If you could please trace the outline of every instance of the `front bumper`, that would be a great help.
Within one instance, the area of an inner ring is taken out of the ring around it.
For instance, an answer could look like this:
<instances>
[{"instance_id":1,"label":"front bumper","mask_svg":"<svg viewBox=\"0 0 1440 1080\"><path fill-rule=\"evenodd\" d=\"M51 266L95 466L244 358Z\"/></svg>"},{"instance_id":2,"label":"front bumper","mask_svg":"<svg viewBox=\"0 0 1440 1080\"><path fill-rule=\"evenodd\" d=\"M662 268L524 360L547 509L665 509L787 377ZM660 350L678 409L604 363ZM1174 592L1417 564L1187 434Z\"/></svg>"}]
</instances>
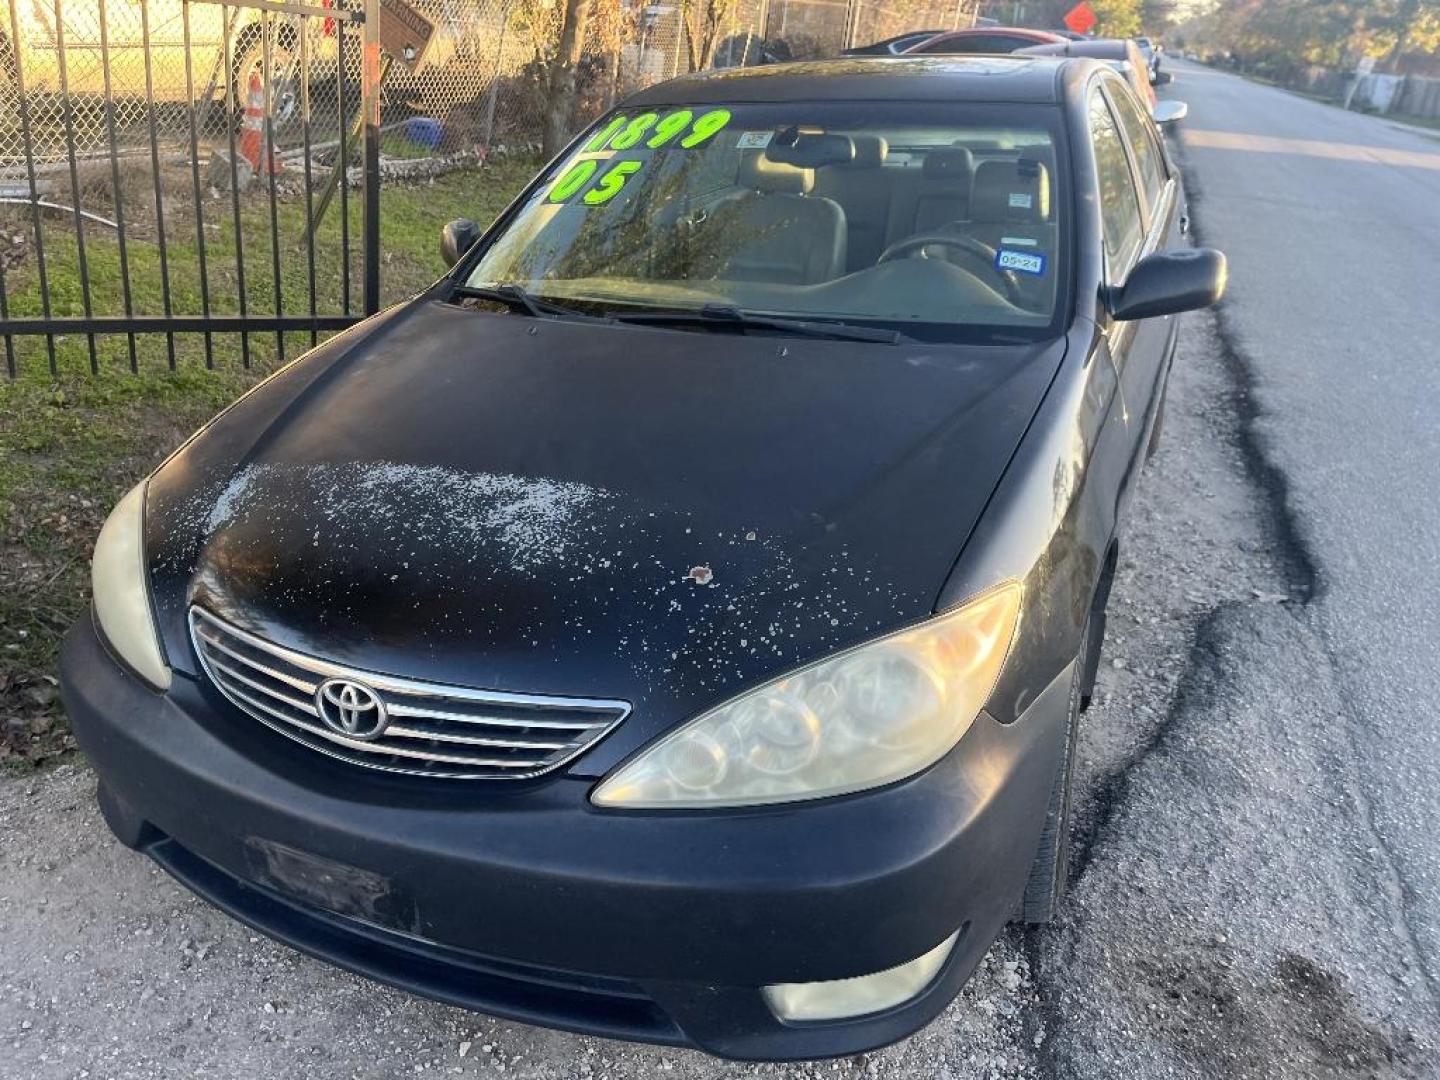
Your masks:
<instances>
[{"instance_id":1,"label":"front bumper","mask_svg":"<svg viewBox=\"0 0 1440 1080\"><path fill-rule=\"evenodd\" d=\"M233 709L211 688L179 674L167 695L153 693L112 661L87 618L71 630L62 661L62 691L77 738L99 774L101 809L121 841L150 855L183 883L241 921L324 960L417 993L511 1019L609 1037L688 1045L737 1059L796 1059L855 1053L902 1038L927 1023L951 1001L1014 908L1034 854L1054 771L1068 696L1068 670L1055 679L1017 723L1003 726L983 715L948 758L916 778L872 792L808 804L708 813L598 812L586 799L593 782L561 778L531 784L436 781L371 773L300 748ZM826 1023L783 1024L764 1004L761 985L845 978L879 971L921 955L959 928L963 931L941 975L913 1001L878 1015Z\"/></svg>"}]
</instances>

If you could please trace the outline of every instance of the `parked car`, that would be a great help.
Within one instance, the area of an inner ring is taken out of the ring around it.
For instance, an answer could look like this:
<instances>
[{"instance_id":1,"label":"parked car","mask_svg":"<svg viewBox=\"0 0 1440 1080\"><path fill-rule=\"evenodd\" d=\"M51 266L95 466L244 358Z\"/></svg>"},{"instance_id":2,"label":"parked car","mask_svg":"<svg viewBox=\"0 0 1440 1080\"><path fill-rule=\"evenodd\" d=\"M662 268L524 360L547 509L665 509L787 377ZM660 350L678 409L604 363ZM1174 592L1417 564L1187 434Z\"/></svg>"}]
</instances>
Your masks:
<instances>
[{"instance_id":1,"label":"parked car","mask_svg":"<svg viewBox=\"0 0 1440 1080\"><path fill-rule=\"evenodd\" d=\"M942 54L947 55L970 54L1005 54L1036 45L1059 43L1067 40L1058 34L1047 31L998 26L954 31L935 36L906 50L906 54Z\"/></svg>"},{"instance_id":2,"label":"parked car","mask_svg":"<svg viewBox=\"0 0 1440 1080\"><path fill-rule=\"evenodd\" d=\"M1160 64L1163 48L1148 37L1137 37L1134 41L1144 59L1152 85L1158 81L1160 73Z\"/></svg>"},{"instance_id":3,"label":"parked car","mask_svg":"<svg viewBox=\"0 0 1440 1080\"><path fill-rule=\"evenodd\" d=\"M725 38L717 47L712 62L714 68L757 66L787 62L794 59L789 44L784 38L763 39L750 31L743 31Z\"/></svg>"},{"instance_id":4,"label":"parked car","mask_svg":"<svg viewBox=\"0 0 1440 1080\"><path fill-rule=\"evenodd\" d=\"M853 47L843 50L841 55L853 56L870 55L890 56L900 54L942 33L941 29L912 31L866 45Z\"/></svg>"},{"instance_id":5,"label":"parked car","mask_svg":"<svg viewBox=\"0 0 1440 1080\"><path fill-rule=\"evenodd\" d=\"M1153 110L1157 101L1150 76L1150 71L1135 42L1127 39L1087 39L1082 41L1069 41L1056 44L1039 45L1021 51L1028 55L1040 55L1088 57L1104 61L1125 78L1138 98Z\"/></svg>"},{"instance_id":6,"label":"parked car","mask_svg":"<svg viewBox=\"0 0 1440 1080\"><path fill-rule=\"evenodd\" d=\"M1065 894L1076 725L1093 691L1123 516L1159 427L1180 312L1213 303L1226 285L1223 255L1186 246L1182 183L1144 106L1115 71L1085 58L833 61L710 72L646 88L580 135L483 234L467 221L446 226L442 248L454 268L426 291L327 341L238 400L122 499L100 533L93 562L94 609L67 638L61 684L75 733L99 776L99 802L113 832L218 907L295 948L416 993L519 1020L612 1037L691 1045L739 1059L851 1055L913 1033L950 1003L1008 919L1048 920Z\"/></svg>"}]
</instances>

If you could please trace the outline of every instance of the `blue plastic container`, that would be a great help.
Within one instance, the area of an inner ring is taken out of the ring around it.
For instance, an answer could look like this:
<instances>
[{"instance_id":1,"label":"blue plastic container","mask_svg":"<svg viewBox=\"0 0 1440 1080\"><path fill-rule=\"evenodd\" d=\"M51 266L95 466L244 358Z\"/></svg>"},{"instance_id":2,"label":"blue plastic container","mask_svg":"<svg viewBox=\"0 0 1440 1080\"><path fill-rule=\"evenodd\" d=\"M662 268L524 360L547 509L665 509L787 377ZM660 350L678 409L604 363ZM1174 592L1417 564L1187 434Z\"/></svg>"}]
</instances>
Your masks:
<instances>
[{"instance_id":1,"label":"blue plastic container","mask_svg":"<svg viewBox=\"0 0 1440 1080\"><path fill-rule=\"evenodd\" d=\"M413 117L404 122L404 135L413 143L433 149L437 148L443 136L443 126L439 120L427 117Z\"/></svg>"}]
</instances>

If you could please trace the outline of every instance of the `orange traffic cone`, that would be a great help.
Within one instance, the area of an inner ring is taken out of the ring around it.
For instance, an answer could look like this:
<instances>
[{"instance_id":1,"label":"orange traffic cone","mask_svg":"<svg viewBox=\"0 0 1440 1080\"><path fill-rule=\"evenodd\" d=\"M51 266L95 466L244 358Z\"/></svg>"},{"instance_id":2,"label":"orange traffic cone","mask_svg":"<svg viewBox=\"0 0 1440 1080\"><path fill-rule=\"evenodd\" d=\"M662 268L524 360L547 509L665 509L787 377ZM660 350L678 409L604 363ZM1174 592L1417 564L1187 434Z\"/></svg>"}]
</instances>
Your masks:
<instances>
[{"instance_id":1,"label":"orange traffic cone","mask_svg":"<svg viewBox=\"0 0 1440 1080\"><path fill-rule=\"evenodd\" d=\"M247 99L237 152L249 163L252 175L262 170L262 160L266 161L265 168L271 173L279 172L280 166L272 150L267 145L264 117L264 94L262 82L259 74L253 71L250 75Z\"/></svg>"}]
</instances>

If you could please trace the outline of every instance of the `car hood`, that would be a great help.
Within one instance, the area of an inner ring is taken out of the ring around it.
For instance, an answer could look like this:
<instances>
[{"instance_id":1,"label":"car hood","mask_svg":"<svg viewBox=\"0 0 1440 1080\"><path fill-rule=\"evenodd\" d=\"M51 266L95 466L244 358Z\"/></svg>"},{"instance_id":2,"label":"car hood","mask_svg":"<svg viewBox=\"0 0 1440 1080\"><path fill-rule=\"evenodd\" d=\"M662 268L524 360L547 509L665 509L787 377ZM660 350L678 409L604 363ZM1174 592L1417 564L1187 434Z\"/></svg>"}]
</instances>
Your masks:
<instances>
[{"instance_id":1,"label":"car hood","mask_svg":"<svg viewBox=\"0 0 1440 1080\"><path fill-rule=\"evenodd\" d=\"M196 673L185 625L187 606L196 602L269 639L356 668L419 679L513 691L623 698L636 706L628 730L649 735L758 680L927 615L1063 357L1063 343L1006 347L887 345L564 322L485 313L421 299L333 339L243 398L170 459L152 480L147 503L147 547L160 624L172 665Z\"/></svg>"}]
</instances>

